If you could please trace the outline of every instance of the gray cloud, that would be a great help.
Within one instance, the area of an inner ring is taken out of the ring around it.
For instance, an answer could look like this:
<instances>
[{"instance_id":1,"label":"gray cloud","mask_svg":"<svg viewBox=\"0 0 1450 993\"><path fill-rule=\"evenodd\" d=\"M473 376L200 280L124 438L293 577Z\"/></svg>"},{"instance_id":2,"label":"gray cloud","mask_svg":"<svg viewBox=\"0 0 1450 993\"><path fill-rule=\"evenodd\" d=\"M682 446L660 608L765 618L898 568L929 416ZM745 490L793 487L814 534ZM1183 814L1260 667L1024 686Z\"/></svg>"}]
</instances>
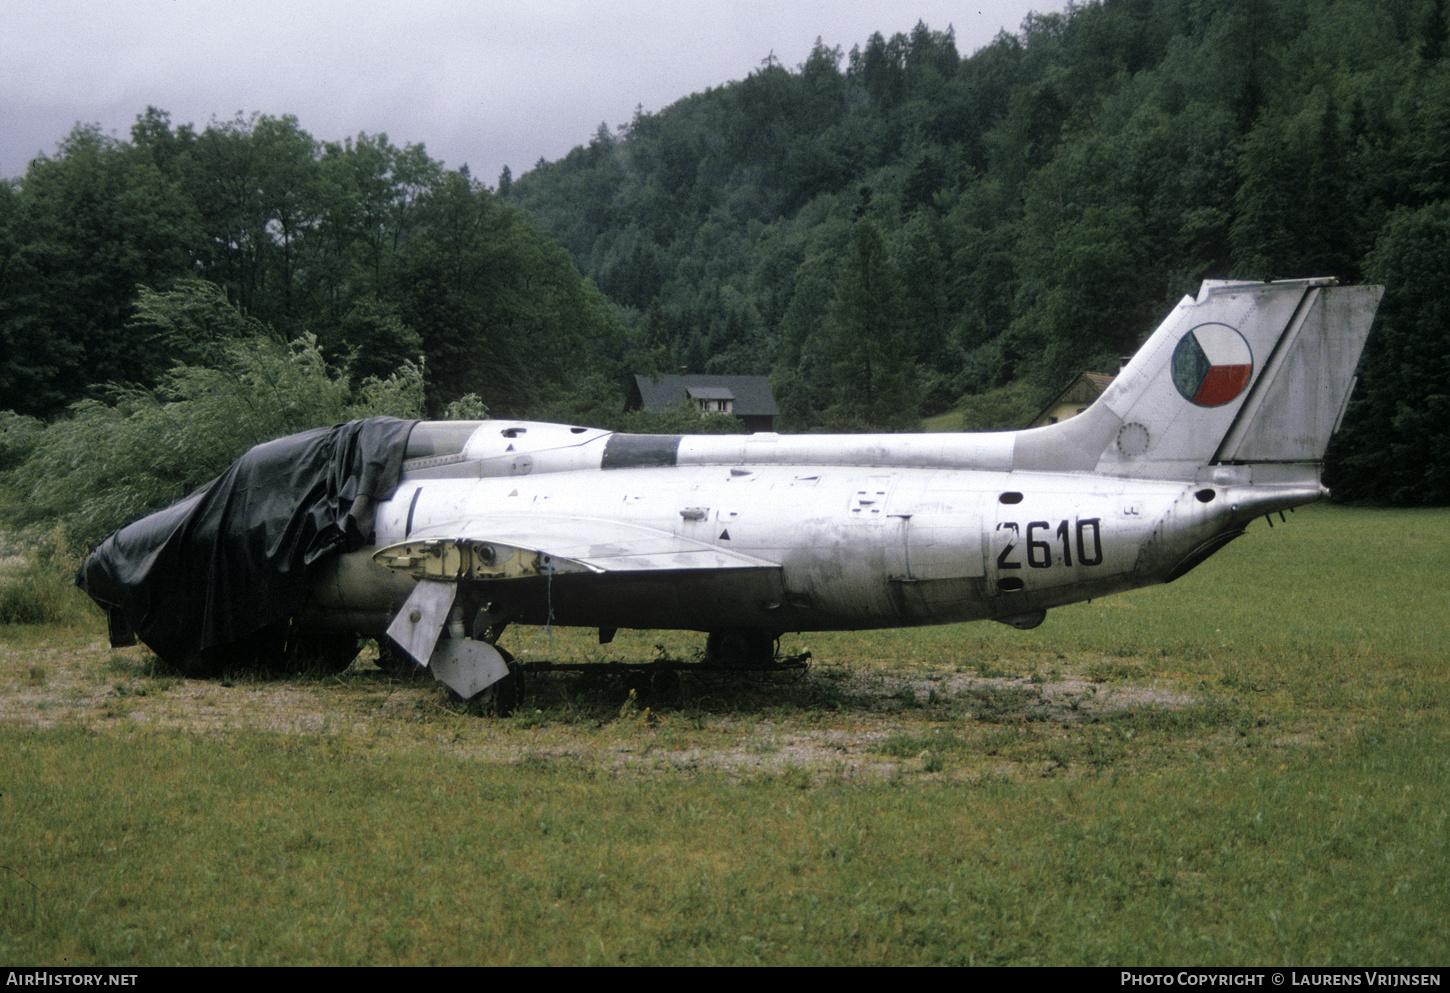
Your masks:
<instances>
[{"instance_id":1,"label":"gray cloud","mask_svg":"<svg viewBox=\"0 0 1450 993\"><path fill-rule=\"evenodd\" d=\"M993 0L967 4L930 0L904 6L897 0L637 0L628 4L595 0L516 0L512 2L251 0L233 5L204 0L52 0L7 11L0 52L0 176L18 177L35 154L50 153L76 122L97 124L123 138L148 105L169 111L174 123L204 124L240 113L296 114L302 127L322 141L384 131L395 144L420 143L451 168L468 163L476 176L492 183L505 163L519 176L540 158L555 159L588 140L601 121L615 127L629 121L637 105L654 112L689 94L745 77L772 53L787 67L803 62L817 38L846 52L876 32L909 32L919 19L938 31L953 25L959 50L969 55L1004 29L1015 33L1028 11L1061 9L1063 1Z\"/></svg>"}]
</instances>

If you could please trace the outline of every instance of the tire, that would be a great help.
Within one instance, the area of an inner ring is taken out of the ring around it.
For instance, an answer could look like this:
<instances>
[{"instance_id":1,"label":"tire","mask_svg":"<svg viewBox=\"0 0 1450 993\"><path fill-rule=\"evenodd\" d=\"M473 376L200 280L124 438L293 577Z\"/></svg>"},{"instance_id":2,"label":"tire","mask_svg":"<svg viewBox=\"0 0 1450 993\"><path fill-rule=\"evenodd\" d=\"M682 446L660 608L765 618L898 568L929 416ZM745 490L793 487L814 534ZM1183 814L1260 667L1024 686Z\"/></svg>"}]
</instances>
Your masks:
<instances>
[{"instance_id":1,"label":"tire","mask_svg":"<svg viewBox=\"0 0 1450 993\"><path fill-rule=\"evenodd\" d=\"M515 663L514 655L495 644L496 650L500 653L509 670L507 675L482 691L472 701L481 705L490 715L497 717L507 717L512 713L521 698L523 690L523 672Z\"/></svg>"}]
</instances>

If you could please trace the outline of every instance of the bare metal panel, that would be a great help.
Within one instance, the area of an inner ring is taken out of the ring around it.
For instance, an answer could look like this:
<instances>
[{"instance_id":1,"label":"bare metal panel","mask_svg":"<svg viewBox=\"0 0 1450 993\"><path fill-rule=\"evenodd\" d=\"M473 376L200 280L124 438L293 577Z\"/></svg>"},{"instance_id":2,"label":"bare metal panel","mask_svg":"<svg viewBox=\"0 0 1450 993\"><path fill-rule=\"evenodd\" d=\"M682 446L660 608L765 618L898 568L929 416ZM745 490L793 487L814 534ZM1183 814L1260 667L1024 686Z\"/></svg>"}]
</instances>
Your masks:
<instances>
[{"instance_id":1,"label":"bare metal panel","mask_svg":"<svg viewBox=\"0 0 1450 993\"><path fill-rule=\"evenodd\" d=\"M438 644L429 662L429 667L436 679L465 699L471 698L508 675L507 665L499 650L487 642L461 639L442 639Z\"/></svg>"},{"instance_id":2,"label":"bare metal panel","mask_svg":"<svg viewBox=\"0 0 1450 993\"><path fill-rule=\"evenodd\" d=\"M713 534L713 527L701 540L614 519L539 513L478 515L454 525L415 532L411 539L416 542L433 537L495 543L512 549L529 549L601 572L709 569L714 570L771 568L774 562L735 551L708 540ZM702 513L697 520L704 525L711 524ZM684 513L697 508L680 508Z\"/></svg>"},{"instance_id":3,"label":"bare metal panel","mask_svg":"<svg viewBox=\"0 0 1450 993\"><path fill-rule=\"evenodd\" d=\"M1064 425L1092 416L1113 430L1102 450L1096 471L1121 476L1167 479L1191 477L1195 467L1208 463L1236 419L1256 381L1309 287L1305 282L1283 284L1219 284L1206 286L1197 299L1184 299L1116 379L1096 405ZM1225 402L1205 403L1184 394L1182 384L1175 380L1175 366L1186 339L1209 331L1238 343L1250 368L1248 385Z\"/></svg>"},{"instance_id":4,"label":"bare metal panel","mask_svg":"<svg viewBox=\"0 0 1450 993\"><path fill-rule=\"evenodd\" d=\"M1347 401L1356 368L1383 288L1372 286L1317 289L1284 338L1220 449L1216 461L1273 462L1320 461Z\"/></svg>"},{"instance_id":5,"label":"bare metal panel","mask_svg":"<svg viewBox=\"0 0 1450 993\"><path fill-rule=\"evenodd\" d=\"M419 582L412 593L387 630L388 637L421 665L426 665L441 634L443 626L455 600L458 588L455 583L424 580Z\"/></svg>"},{"instance_id":6,"label":"bare metal panel","mask_svg":"<svg viewBox=\"0 0 1450 993\"><path fill-rule=\"evenodd\" d=\"M909 578L920 580L975 578L984 575L984 563L981 542L982 531L981 514L975 513L938 514L930 513L913 515L907 523L907 569Z\"/></svg>"}]
</instances>

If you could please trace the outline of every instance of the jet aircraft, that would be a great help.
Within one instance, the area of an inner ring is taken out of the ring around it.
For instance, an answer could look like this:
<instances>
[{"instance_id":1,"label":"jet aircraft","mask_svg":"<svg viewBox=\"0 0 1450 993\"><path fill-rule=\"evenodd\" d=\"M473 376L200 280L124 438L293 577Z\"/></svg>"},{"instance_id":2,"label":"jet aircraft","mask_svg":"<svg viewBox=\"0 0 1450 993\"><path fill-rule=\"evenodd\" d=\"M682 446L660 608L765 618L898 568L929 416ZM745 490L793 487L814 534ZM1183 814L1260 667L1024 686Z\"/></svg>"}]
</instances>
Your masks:
<instances>
[{"instance_id":1,"label":"jet aircraft","mask_svg":"<svg viewBox=\"0 0 1450 993\"><path fill-rule=\"evenodd\" d=\"M359 537L282 570L295 579L279 607L295 627L343 646L338 659L351 661L359 636L379 638L467 699L508 678L507 657L497 642L510 622L591 627L607 643L619 627L706 631L708 655L728 662L772 658L782 633L894 627L988 619L1030 629L1053 607L1177 579L1242 533L1252 519L1322 499L1321 459L1345 408L1382 287L1338 287L1331 278L1271 282L1210 281L1180 302L1094 404L1078 416L1046 427L1006 432L864 435L627 435L586 427L510 420L398 423L379 447L397 464L376 488L338 486L345 527ZM217 531L181 523L185 509L171 508L118 532L89 557L77 581L112 613L113 641L155 625L169 598L128 585L139 561L156 561L155 542L191 529L190 549L214 563L177 596L200 596L218 610L215 590L225 559L266 571L245 553L217 553ZM272 618L259 609L194 640L193 657Z\"/></svg>"}]
</instances>

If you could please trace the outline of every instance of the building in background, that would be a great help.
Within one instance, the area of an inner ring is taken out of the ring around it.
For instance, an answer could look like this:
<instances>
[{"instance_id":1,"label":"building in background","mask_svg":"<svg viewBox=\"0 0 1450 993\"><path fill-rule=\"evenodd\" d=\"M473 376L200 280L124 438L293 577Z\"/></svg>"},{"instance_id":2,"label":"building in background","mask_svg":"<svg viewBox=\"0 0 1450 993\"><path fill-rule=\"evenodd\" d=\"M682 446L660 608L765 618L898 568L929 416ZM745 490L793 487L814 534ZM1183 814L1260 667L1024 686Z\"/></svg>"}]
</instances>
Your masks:
<instances>
[{"instance_id":1,"label":"building in background","mask_svg":"<svg viewBox=\"0 0 1450 993\"><path fill-rule=\"evenodd\" d=\"M751 432L775 431L775 419L779 412L768 378L764 376L713 375L680 374L652 377L635 374L625 405L626 410L665 411L693 405L704 417L722 414L736 417Z\"/></svg>"},{"instance_id":2,"label":"building in background","mask_svg":"<svg viewBox=\"0 0 1450 993\"><path fill-rule=\"evenodd\" d=\"M1083 373L1076 378L1069 387L1052 400L1027 426L1036 427L1057 423L1081 413L1097 399L1114 379L1115 375L1098 373Z\"/></svg>"}]
</instances>

